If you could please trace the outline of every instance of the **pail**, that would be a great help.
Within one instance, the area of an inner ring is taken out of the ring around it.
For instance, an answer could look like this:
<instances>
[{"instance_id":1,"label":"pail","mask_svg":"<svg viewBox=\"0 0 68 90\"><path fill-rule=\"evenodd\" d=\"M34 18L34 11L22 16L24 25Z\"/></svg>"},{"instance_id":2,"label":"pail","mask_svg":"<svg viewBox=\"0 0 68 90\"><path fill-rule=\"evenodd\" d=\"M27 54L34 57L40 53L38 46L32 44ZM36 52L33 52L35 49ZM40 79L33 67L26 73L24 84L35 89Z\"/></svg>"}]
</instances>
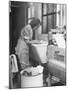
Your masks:
<instances>
[{"instance_id":1,"label":"pail","mask_svg":"<svg viewBox=\"0 0 68 90\"><path fill-rule=\"evenodd\" d=\"M22 89L24 87L39 87L43 86L43 73L40 73L36 75L28 76L23 75L23 72L25 71L21 71L21 85ZM27 70L28 72L28 67Z\"/></svg>"}]
</instances>

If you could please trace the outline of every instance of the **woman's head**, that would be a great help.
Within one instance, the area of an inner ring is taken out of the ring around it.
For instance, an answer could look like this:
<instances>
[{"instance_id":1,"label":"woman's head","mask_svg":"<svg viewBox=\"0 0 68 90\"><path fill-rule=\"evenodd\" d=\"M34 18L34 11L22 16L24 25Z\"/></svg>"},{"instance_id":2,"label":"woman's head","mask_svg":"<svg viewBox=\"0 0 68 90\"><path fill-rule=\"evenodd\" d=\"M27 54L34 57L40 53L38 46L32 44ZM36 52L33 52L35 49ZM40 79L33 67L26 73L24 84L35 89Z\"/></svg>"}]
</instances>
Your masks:
<instances>
[{"instance_id":1,"label":"woman's head","mask_svg":"<svg viewBox=\"0 0 68 90\"><path fill-rule=\"evenodd\" d=\"M35 18L34 17L30 23L32 29L35 30L41 25L41 23L39 19Z\"/></svg>"},{"instance_id":2,"label":"woman's head","mask_svg":"<svg viewBox=\"0 0 68 90\"><path fill-rule=\"evenodd\" d=\"M36 30L40 25L41 23L39 19L33 18L31 22L29 23L31 24L26 25L21 31L21 36L23 39L27 39L31 40L33 36L33 31L31 30Z\"/></svg>"}]
</instances>

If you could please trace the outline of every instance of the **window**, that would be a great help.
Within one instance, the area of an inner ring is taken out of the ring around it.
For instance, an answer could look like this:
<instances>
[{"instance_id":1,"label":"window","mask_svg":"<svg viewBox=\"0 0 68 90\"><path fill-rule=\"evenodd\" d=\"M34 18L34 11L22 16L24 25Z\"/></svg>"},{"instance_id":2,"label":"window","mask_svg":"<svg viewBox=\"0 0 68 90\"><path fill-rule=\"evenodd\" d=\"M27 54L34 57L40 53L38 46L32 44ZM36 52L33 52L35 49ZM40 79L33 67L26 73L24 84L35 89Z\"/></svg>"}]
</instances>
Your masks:
<instances>
[{"instance_id":1,"label":"window","mask_svg":"<svg viewBox=\"0 0 68 90\"><path fill-rule=\"evenodd\" d=\"M56 12L57 14L56 9L56 5L54 4L48 4L42 3L42 26L43 24L42 29L42 33L48 33L48 32L52 27L52 29L56 27Z\"/></svg>"},{"instance_id":2,"label":"window","mask_svg":"<svg viewBox=\"0 0 68 90\"><path fill-rule=\"evenodd\" d=\"M33 17L39 18L42 22L42 25L39 31L37 32L40 33L44 33L42 34L48 33L49 30L54 29L57 27L63 26L62 27L65 25L66 25L66 5L64 4L59 4L45 3L38 3L32 2L34 3L29 3L28 14L28 24L30 22Z\"/></svg>"}]
</instances>

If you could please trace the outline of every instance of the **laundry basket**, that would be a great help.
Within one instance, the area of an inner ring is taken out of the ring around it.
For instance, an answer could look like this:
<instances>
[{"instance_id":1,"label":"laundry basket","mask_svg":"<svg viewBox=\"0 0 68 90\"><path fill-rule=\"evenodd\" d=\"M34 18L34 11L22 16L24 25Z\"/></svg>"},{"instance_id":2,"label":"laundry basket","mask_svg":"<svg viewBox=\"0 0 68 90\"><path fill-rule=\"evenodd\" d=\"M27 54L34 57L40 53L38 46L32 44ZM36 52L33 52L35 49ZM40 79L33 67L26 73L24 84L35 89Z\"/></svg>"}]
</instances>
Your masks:
<instances>
[{"instance_id":1,"label":"laundry basket","mask_svg":"<svg viewBox=\"0 0 68 90\"><path fill-rule=\"evenodd\" d=\"M39 87L43 86L43 68L41 73L38 73L38 71L34 73L35 70L39 70L38 69L31 67L26 69L22 71L21 72L21 85L22 89L24 87ZM28 72L33 72L35 75L28 75L30 76L27 75L23 75L23 74L25 70L30 71ZM34 71L32 71L32 70L33 70ZM38 74L36 74L36 73L37 73Z\"/></svg>"}]
</instances>

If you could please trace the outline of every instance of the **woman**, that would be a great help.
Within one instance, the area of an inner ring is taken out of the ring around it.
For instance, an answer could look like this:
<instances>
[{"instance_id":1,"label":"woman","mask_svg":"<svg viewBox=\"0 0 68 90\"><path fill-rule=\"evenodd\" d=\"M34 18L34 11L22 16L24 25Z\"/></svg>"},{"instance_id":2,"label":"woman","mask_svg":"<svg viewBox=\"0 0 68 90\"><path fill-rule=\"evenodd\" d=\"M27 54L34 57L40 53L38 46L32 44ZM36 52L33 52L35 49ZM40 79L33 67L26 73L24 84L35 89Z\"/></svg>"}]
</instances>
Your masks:
<instances>
[{"instance_id":1,"label":"woman","mask_svg":"<svg viewBox=\"0 0 68 90\"><path fill-rule=\"evenodd\" d=\"M28 44L31 39L32 41L33 34L33 30L36 30L40 25L41 24L39 19L35 19L35 18L30 22L31 23L27 25L21 30L21 34L19 38L15 49L16 53L16 54L18 57L20 63L21 69L21 70L25 68L30 65L29 60L29 48Z\"/></svg>"}]
</instances>

